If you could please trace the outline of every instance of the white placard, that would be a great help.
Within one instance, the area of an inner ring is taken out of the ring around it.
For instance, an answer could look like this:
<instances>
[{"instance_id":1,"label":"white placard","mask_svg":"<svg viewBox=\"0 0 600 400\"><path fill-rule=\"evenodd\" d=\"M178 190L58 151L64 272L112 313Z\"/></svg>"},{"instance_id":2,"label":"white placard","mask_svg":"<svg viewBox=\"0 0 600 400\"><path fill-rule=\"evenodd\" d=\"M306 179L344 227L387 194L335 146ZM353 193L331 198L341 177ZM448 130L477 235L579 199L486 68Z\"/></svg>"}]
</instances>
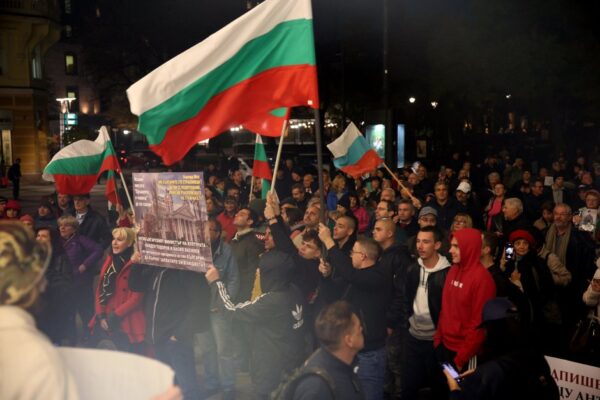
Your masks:
<instances>
[{"instance_id":1,"label":"white placard","mask_svg":"<svg viewBox=\"0 0 600 400\"><path fill-rule=\"evenodd\" d=\"M596 400L600 399L600 368L547 356L545 356L550 366L552 376L558 385L561 399L578 400Z\"/></svg>"},{"instance_id":2,"label":"white placard","mask_svg":"<svg viewBox=\"0 0 600 400\"><path fill-rule=\"evenodd\" d=\"M107 350L60 347L58 350L65 365L75 380L80 398L87 400L104 400L108 399L115 400L148 400L155 396L164 392L173 384L174 372L169 366L153 359L129 353Z\"/></svg>"}]
</instances>

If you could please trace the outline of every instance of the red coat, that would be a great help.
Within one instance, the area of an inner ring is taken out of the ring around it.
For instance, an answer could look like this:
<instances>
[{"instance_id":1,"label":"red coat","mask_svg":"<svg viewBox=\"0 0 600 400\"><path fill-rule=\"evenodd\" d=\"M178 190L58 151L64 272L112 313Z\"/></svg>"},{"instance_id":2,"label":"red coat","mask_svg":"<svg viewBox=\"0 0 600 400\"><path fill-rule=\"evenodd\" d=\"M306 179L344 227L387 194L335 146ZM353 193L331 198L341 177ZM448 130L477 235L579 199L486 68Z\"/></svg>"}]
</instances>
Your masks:
<instances>
[{"instance_id":1,"label":"red coat","mask_svg":"<svg viewBox=\"0 0 600 400\"><path fill-rule=\"evenodd\" d=\"M108 314L112 312L121 319L120 327L123 332L127 334L131 343L136 343L144 341L145 325L145 317L143 307L143 300L144 294L140 292L134 292L129 289L128 282L132 264L134 264L130 261L124 265L117 277L115 292L109 299L107 305L101 305L99 301L100 290L102 283L102 278L112 262L112 257L108 256L101 270L99 284L96 290L95 301L95 314L88 326L92 329L96 322L96 316L102 314Z\"/></svg>"}]
</instances>

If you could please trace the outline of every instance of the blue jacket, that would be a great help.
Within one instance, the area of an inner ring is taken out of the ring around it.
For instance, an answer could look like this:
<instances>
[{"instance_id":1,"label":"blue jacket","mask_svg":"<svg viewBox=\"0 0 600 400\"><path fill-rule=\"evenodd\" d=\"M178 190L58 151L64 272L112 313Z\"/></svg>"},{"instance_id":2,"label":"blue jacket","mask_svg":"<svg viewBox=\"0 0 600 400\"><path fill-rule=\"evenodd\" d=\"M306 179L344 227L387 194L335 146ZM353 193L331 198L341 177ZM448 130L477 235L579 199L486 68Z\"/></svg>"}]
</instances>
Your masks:
<instances>
[{"instance_id":1,"label":"blue jacket","mask_svg":"<svg viewBox=\"0 0 600 400\"><path fill-rule=\"evenodd\" d=\"M221 280L225 285L228 292L231 297L235 298L238 293L240 285L240 280L238 267L230 246L222 240L220 239L216 249L212 249L213 253L213 262L219 273Z\"/></svg>"}]
</instances>

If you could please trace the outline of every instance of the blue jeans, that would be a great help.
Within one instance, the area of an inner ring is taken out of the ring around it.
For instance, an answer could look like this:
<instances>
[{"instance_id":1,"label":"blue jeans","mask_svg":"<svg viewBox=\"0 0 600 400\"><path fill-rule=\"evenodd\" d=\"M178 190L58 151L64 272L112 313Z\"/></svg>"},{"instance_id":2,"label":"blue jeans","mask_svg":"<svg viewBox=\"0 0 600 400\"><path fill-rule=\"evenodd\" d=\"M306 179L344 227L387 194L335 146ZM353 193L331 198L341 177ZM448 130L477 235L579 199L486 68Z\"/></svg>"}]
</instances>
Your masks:
<instances>
[{"instance_id":1,"label":"blue jeans","mask_svg":"<svg viewBox=\"0 0 600 400\"><path fill-rule=\"evenodd\" d=\"M156 358L172 367L175 372L175 378L186 400L195 400L200 399L200 392L195 367L193 345L168 339L165 342L155 344Z\"/></svg>"},{"instance_id":2,"label":"blue jeans","mask_svg":"<svg viewBox=\"0 0 600 400\"><path fill-rule=\"evenodd\" d=\"M358 376L361 382L365 397L366 400L379 400L383 399L384 389L384 381L386 369L386 351L384 346L382 348L370 351L358 353L357 357L359 370L358 371Z\"/></svg>"},{"instance_id":3,"label":"blue jeans","mask_svg":"<svg viewBox=\"0 0 600 400\"><path fill-rule=\"evenodd\" d=\"M202 349L204 354L203 361L205 374L204 387L208 390L220 388L223 390L230 390L234 389L235 383L235 372L233 360L232 331L231 319L227 318L223 313L213 311L210 315L210 323L211 329L203 334L202 343L206 348Z\"/></svg>"}]
</instances>

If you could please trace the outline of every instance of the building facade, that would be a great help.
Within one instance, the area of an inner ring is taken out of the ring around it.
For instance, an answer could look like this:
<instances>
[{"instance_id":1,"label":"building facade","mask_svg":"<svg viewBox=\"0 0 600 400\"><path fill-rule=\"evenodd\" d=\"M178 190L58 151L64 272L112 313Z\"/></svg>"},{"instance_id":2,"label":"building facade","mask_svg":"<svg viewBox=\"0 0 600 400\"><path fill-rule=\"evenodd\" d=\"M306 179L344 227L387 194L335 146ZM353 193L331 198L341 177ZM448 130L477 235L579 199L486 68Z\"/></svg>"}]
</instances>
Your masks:
<instances>
[{"instance_id":1,"label":"building facade","mask_svg":"<svg viewBox=\"0 0 600 400\"><path fill-rule=\"evenodd\" d=\"M44 74L44 59L49 48L59 40L61 31L60 18L60 7L57 0L0 0L0 128L2 132L1 140L0 165L3 167L1 173L5 173L7 168L17 158L21 158L21 167L24 178L39 177L48 160L47 144L49 135L47 106L49 99L48 87Z\"/></svg>"}]
</instances>

